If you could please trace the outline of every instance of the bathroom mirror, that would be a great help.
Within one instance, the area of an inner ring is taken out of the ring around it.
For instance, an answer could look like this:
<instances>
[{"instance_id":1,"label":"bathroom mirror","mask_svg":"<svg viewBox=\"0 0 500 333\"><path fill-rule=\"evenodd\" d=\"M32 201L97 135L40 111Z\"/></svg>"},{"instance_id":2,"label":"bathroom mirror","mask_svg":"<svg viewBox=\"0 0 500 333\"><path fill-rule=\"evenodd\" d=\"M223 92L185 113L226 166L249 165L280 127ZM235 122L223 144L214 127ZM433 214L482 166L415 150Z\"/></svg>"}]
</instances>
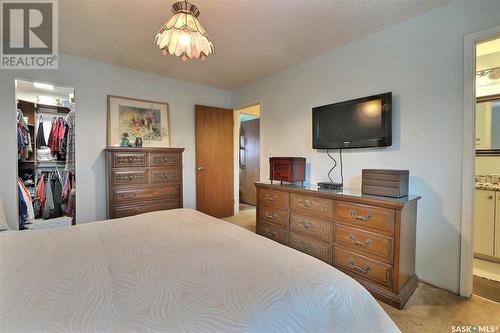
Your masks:
<instances>
[{"instance_id":1,"label":"bathroom mirror","mask_svg":"<svg viewBox=\"0 0 500 333\"><path fill-rule=\"evenodd\" d=\"M500 95L494 95L477 98L476 109L476 155L500 155Z\"/></svg>"}]
</instances>

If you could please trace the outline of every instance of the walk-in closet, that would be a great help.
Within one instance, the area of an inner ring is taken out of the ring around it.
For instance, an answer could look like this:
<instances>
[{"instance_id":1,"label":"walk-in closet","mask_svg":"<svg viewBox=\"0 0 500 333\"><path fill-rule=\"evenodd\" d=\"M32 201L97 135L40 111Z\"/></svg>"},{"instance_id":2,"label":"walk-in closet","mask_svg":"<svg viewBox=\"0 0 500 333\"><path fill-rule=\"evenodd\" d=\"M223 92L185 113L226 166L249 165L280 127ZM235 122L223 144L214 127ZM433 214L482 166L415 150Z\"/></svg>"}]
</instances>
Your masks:
<instances>
[{"instance_id":1,"label":"walk-in closet","mask_svg":"<svg viewBox=\"0 0 500 333\"><path fill-rule=\"evenodd\" d=\"M19 230L29 230L66 227L76 224L76 184L77 180L75 176L75 133L76 129L75 114L75 97L73 88L61 87L44 82L33 82L22 80L16 80L18 166L17 185L19 217Z\"/></svg>"}]
</instances>

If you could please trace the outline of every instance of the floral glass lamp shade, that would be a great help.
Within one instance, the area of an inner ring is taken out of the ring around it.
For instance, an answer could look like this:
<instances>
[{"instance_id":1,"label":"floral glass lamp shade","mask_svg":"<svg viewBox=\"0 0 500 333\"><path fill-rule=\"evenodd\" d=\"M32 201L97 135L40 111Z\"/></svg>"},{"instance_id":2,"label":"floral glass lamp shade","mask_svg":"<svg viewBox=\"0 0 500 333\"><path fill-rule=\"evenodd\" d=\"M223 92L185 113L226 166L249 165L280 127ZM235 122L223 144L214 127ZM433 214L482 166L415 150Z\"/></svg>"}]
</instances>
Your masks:
<instances>
[{"instance_id":1,"label":"floral glass lamp shade","mask_svg":"<svg viewBox=\"0 0 500 333\"><path fill-rule=\"evenodd\" d=\"M162 27L155 37L155 43L162 51L164 55L169 54L180 57L183 61L194 58L201 58L203 61L209 55L214 53L214 47L206 31L200 23L197 18L201 14L196 6L186 1L173 3L172 9L174 16L168 21Z\"/></svg>"}]
</instances>

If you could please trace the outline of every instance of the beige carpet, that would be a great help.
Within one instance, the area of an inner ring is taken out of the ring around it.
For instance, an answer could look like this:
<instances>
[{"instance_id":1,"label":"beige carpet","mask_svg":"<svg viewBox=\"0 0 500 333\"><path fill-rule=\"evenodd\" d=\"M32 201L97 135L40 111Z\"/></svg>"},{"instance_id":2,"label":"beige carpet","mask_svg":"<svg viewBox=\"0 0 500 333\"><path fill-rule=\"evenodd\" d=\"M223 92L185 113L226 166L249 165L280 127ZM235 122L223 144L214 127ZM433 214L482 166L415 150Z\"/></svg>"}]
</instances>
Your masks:
<instances>
[{"instance_id":1,"label":"beige carpet","mask_svg":"<svg viewBox=\"0 0 500 333\"><path fill-rule=\"evenodd\" d=\"M452 332L452 326L462 325L481 326L494 326L493 330L483 332L500 332L500 304L475 296L468 299L428 285L421 282L403 310L396 309L382 302L379 302L384 309L394 321L403 333L444 332ZM238 215L222 219L240 226L255 233L256 217L255 208L245 205L240 207L240 212ZM476 331L472 330L472 332L479 332L479 327Z\"/></svg>"},{"instance_id":2,"label":"beige carpet","mask_svg":"<svg viewBox=\"0 0 500 333\"><path fill-rule=\"evenodd\" d=\"M239 214L234 216L221 219L227 221L242 227L253 232L257 231L256 230L256 210L254 206L244 204L240 204L240 210Z\"/></svg>"}]
</instances>

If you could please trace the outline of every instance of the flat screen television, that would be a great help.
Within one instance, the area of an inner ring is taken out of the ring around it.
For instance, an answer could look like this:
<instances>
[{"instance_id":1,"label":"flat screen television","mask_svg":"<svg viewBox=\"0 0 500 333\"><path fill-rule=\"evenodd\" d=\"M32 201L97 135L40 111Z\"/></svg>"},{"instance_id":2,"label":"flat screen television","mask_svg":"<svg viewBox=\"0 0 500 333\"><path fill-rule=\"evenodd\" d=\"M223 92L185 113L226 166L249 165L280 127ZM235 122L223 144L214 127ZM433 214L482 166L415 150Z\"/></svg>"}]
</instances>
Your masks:
<instances>
[{"instance_id":1,"label":"flat screen television","mask_svg":"<svg viewBox=\"0 0 500 333\"><path fill-rule=\"evenodd\" d=\"M342 149L359 148L392 146L392 124L391 120L392 98L392 92L380 94L313 108L313 149Z\"/></svg>"}]
</instances>

